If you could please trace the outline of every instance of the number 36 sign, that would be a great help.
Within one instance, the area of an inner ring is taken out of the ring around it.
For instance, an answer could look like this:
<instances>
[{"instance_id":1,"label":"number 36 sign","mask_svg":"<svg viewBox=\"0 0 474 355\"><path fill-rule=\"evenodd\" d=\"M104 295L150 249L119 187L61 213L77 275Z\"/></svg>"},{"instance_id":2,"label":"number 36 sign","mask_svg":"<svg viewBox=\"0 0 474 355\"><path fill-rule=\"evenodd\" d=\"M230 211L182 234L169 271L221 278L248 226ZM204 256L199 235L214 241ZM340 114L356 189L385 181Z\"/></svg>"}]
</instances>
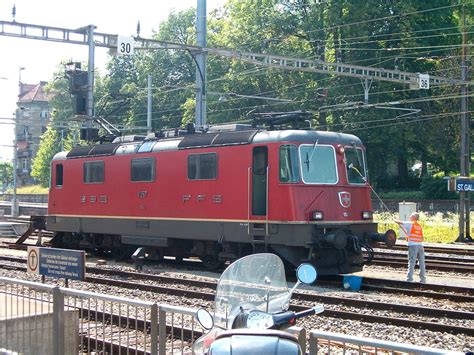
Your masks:
<instances>
[{"instance_id":1,"label":"number 36 sign","mask_svg":"<svg viewBox=\"0 0 474 355\"><path fill-rule=\"evenodd\" d=\"M120 55L133 55L134 53L134 41L133 37L129 37L123 36L118 35L117 40L117 54Z\"/></svg>"},{"instance_id":2,"label":"number 36 sign","mask_svg":"<svg viewBox=\"0 0 474 355\"><path fill-rule=\"evenodd\" d=\"M419 79L419 89L429 89L430 87L430 83L429 74L420 74L418 75Z\"/></svg>"}]
</instances>

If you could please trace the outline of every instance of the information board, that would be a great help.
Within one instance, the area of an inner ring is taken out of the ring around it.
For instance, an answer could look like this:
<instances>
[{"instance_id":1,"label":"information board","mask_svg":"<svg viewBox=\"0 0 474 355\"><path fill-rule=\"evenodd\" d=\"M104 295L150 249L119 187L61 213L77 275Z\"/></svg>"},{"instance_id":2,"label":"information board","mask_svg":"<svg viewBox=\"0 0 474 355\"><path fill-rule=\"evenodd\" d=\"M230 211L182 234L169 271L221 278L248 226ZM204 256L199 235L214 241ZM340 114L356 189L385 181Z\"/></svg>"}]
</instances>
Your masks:
<instances>
[{"instance_id":1,"label":"information board","mask_svg":"<svg viewBox=\"0 0 474 355\"><path fill-rule=\"evenodd\" d=\"M79 280L85 280L85 251L51 248L45 248L30 246L29 245L28 250L27 271L33 273L51 277Z\"/></svg>"}]
</instances>

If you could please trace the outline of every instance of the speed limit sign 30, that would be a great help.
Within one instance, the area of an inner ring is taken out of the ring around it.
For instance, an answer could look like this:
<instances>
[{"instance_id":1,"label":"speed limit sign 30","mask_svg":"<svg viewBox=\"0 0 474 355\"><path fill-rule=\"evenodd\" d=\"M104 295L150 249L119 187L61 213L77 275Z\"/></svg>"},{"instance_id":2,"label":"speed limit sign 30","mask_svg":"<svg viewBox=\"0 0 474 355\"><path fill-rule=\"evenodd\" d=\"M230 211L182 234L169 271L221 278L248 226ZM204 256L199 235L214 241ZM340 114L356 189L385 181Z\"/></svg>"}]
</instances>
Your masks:
<instances>
[{"instance_id":1,"label":"speed limit sign 30","mask_svg":"<svg viewBox=\"0 0 474 355\"><path fill-rule=\"evenodd\" d=\"M134 38L132 37L122 36L118 35L117 40L117 54L120 55L133 55L134 53Z\"/></svg>"}]
</instances>

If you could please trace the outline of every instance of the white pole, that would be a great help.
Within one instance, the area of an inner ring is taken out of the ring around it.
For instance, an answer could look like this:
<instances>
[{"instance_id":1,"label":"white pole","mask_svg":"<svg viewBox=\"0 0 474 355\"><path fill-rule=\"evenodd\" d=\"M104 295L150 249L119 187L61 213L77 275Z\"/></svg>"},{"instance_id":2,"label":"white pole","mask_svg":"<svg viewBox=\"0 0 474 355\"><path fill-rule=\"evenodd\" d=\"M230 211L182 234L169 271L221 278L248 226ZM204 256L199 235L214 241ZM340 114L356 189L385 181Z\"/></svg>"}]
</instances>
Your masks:
<instances>
[{"instance_id":1,"label":"white pole","mask_svg":"<svg viewBox=\"0 0 474 355\"><path fill-rule=\"evenodd\" d=\"M203 51L196 55L196 91L197 89L196 98L196 125L198 128L206 125L206 53ZM197 19L196 23L197 39L197 45L205 48L207 44L206 35L206 0L197 0Z\"/></svg>"},{"instance_id":2,"label":"white pole","mask_svg":"<svg viewBox=\"0 0 474 355\"><path fill-rule=\"evenodd\" d=\"M87 122L87 127L92 127L92 122L94 114L93 109L93 98L94 76L94 51L95 47L94 42L94 33L95 25L89 25L87 30L88 34L89 55L88 60L88 71L87 90L87 94L86 109L88 121Z\"/></svg>"},{"instance_id":3,"label":"white pole","mask_svg":"<svg viewBox=\"0 0 474 355\"><path fill-rule=\"evenodd\" d=\"M148 95L147 114L147 132L150 133L152 132L152 75L148 75Z\"/></svg>"},{"instance_id":4,"label":"white pole","mask_svg":"<svg viewBox=\"0 0 474 355\"><path fill-rule=\"evenodd\" d=\"M11 217L18 217L19 213L19 204L17 198L17 167L18 163L17 150L17 128L19 112L20 112L18 107L14 117L14 129L13 152L13 193L11 205ZM19 67L19 98L22 93L21 90L21 71L25 69L24 67Z\"/></svg>"}]
</instances>

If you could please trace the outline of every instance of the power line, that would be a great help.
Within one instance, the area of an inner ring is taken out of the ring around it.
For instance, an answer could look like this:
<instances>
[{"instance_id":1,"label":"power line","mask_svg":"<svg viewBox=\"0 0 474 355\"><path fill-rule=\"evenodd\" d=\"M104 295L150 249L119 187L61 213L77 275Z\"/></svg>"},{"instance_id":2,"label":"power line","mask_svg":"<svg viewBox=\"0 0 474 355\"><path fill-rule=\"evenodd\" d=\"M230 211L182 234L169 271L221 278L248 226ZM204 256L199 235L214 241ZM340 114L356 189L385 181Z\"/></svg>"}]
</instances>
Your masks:
<instances>
[{"instance_id":1,"label":"power line","mask_svg":"<svg viewBox=\"0 0 474 355\"><path fill-rule=\"evenodd\" d=\"M376 43L380 43L380 41L387 42L392 42L406 40L413 41L411 40L422 39L435 38L442 37L444 38L448 36L457 36L461 37L461 33L457 32L459 33L452 33L444 34L446 33L435 35L420 36L410 37L404 37L394 38L379 40L375 40L359 42L350 42L342 41L344 46L345 45L358 45ZM474 32L468 32L466 33L470 34L474 33ZM341 47L341 49L345 49L345 47Z\"/></svg>"},{"instance_id":2,"label":"power line","mask_svg":"<svg viewBox=\"0 0 474 355\"><path fill-rule=\"evenodd\" d=\"M456 7L463 5L464 4L456 4L454 5L450 5L434 8L428 9L409 12L400 14L392 15L381 17L360 21L344 24L331 26L320 29L305 31L304 35L307 34L324 31L328 31L363 24L386 20L393 18L410 16L418 14L426 13L434 11L443 10ZM273 37L266 40L280 40L286 37L286 36ZM247 42L241 45L244 46L255 43L257 42Z\"/></svg>"},{"instance_id":3,"label":"power line","mask_svg":"<svg viewBox=\"0 0 474 355\"><path fill-rule=\"evenodd\" d=\"M391 37L390 39L386 39L382 38L377 41L385 41L392 40L393 36L398 35L405 36L407 32L394 32L392 33L372 34L368 35L353 37L341 37L341 41L344 42L357 44L360 42L350 42L351 40L360 39L365 39L368 37L372 38L387 37ZM443 31L443 34L435 36L456 35L460 35L460 32L446 33L444 31L454 29L459 30L459 27L455 26L451 27L440 28L424 29L420 30L410 31L410 34L414 34L419 33L426 32ZM323 44L328 42L327 40L319 39L307 40L308 43L317 42ZM430 35L427 36L411 37L407 38L410 39L417 38L421 39L429 37ZM405 39L405 37L397 37L398 40Z\"/></svg>"},{"instance_id":4,"label":"power line","mask_svg":"<svg viewBox=\"0 0 474 355\"><path fill-rule=\"evenodd\" d=\"M448 116L457 116L461 113L459 112L452 112L454 113L436 114L432 115L422 116L418 119L410 120L402 122L395 122L384 125L379 125L370 127L360 128L351 129L345 130L341 130L341 132L352 132L356 131L373 129L378 128L382 128L403 124L412 124L418 122L422 122L436 119L441 118ZM470 113L474 112L474 111L468 111L465 113Z\"/></svg>"}]
</instances>

